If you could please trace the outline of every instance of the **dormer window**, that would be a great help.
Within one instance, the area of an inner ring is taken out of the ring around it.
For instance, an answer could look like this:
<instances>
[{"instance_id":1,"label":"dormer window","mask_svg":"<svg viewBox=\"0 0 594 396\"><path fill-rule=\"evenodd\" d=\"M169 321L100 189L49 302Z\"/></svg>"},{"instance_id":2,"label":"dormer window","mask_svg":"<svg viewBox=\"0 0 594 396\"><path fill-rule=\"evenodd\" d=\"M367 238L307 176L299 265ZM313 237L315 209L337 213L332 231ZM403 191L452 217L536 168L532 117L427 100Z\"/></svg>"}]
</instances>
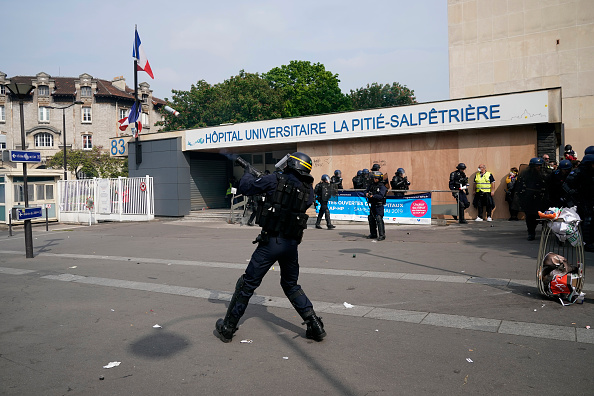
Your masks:
<instances>
[{"instance_id":1,"label":"dormer window","mask_svg":"<svg viewBox=\"0 0 594 396\"><path fill-rule=\"evenodd\" d=\"M84 97L91 97L92 95L92 91L91 87L87 86L83 86L82 88L81 86L81 96Z\"/></svg>"},{"instance_id":2,"label":"dormer window","mask_svg":"<svg viewBox=\"0 0 594 396\"><path fill-rule=\"evenodd\" d=\"M5 85L0 85L0 95L4 95L6 94L6 90Z\"/></svg>"},{"instance_id":3,"label":"dormer window","mask_svg":"<svg viewBox=\"0 0 594 396\"><path fill-rule=\"evenodd\" d=\"M142 94L142 103L147 104L148 104L148 95L146 94Z\"/></svg>"},{"instance_id":4,"label":"dormer window","mask_svg":"<svg viewBox=\"0 0 594 396\"><path fill-rule=\"evenodd\" d=\"M49 87L46 85L41 85L37 87L37 92L39 96L49 96Z\"/></svg>"}]
</instances>

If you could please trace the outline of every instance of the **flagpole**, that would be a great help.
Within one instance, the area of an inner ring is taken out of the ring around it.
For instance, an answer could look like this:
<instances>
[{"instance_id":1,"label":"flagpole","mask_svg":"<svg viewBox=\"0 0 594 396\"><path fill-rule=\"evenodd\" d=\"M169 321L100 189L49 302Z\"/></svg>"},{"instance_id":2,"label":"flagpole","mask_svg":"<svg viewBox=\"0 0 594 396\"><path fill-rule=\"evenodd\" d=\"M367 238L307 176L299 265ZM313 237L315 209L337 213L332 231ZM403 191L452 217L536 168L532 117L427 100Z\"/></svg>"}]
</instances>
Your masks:
<instances>
[{"instance_id":1,"label":"flagpole","mask_svg":"<svg viewBox=\"0 0 594 396\"><path fill-rule=\"evenodd\" d=\"M138 53L138 49L136 46L137 25L135 25L135 36L134 43L136 56L134 59L134 95L136 111L138 112L140 104L138 98L137 65L138 61L137 59ZM142 161L142 152L141 145L139 141L138 123L138 119L142 113L140 110L139 116L135 122L135 154L136 164L139 165Z\"/></svg>"}]
</instances>

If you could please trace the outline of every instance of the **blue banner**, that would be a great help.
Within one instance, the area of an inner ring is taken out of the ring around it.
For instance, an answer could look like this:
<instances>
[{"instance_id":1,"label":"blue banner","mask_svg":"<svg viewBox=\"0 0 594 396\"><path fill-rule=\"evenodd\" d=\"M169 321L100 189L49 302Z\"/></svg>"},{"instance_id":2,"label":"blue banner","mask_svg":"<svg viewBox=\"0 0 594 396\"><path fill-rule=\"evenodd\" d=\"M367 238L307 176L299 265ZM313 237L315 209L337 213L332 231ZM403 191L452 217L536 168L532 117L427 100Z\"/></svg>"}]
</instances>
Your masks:
<instances>
[{"instance_id":1,"label":"blue banner","mask_svg":"<svg viewBox=\"0 0 594 396\"><path fill-rule=\"evenodd\" d=\"M423 193L421 194L410 194L403 197L397 197L388 195L384 207L384 223L412 224L431 224L431 193ZM368 221L368 216L370 212L366 197L362 191L358 191L340 190L337 195L328 202L328 207L332 219L339 220L364 221ZM318 206L315 213L319 212Z\"/></svg>"}]
</instances>

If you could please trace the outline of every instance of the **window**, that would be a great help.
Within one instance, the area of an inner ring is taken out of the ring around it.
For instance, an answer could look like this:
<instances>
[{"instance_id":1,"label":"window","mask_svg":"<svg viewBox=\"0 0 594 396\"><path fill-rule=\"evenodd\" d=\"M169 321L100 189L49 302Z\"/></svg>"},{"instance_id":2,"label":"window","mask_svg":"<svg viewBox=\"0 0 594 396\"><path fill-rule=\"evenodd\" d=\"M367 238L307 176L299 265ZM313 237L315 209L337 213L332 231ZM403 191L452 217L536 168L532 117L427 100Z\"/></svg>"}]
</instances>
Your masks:
<instances>
[{"instance_id":1,"label":"window","mask_svg":"<svg viewBox=\"0 0 594 396\"><path fill-rule=\"evenodd\" d=\"M0 149L6 149L6 143L4 142L0 142Z\"/></svg>"},{"instance_id":2,"label":"window","mask_svg":"<svg viewBox=\"0 0 594 396\"><path fill-rule=\"evenodd\" d=\"M39 96L49 96L49 87L46 85L41 85L37 87L37 92Z\"/></svg>"},{"instance_id":3,"label":"window","mask_svg":"<svg viewBox=\"0 0 594 396\"><path fill-rule=\"evenodd\" d=\"M148 104L148 95L146 94L142 94L142 103L147 104Z\"/></svg>"},{"instance_id":4,"label":"window","mask_svg":"<svg viewBox=\"0 0 594 396\"><path fill-rule=\"evenodd\" d=\"M5 122L6 118L5 111L5 107L4 105L0 105L0 122Z\"/></svg>"},{"instance_id":5,"label":"window","mask_svg":"<svg viewBox=\"0 0 594 396\"><path fill-rule=\"evenodd\" d=\"M129 110L127 109L120 108L119 111L119 116L118 121L126 117L128 113Z\"/></svg>"},{"instance_id":6,"label":"window","mask_svg":"<svg viewBox=\"0 0 594 396\"><path fill-rule=\"evenodd\" d=\"M83 86L82 88L81 86L81 96L84 97L91 97L92 95L92 91L91 87L87 86Z\"/></svg>"},{"instance_id":7,"label":"window","mask_svg":"<svg viewBox=\"0 0 594 396\"><path fill-rule=\"evenodd\" d=\"M45 200L45 185L41 184L35 184L36 193L37 197L37 200Z\"/></svg>"},{"instance_id":8,"label":"window","mask_svg":"<svg viewBox=\"0 0 594 396\"><path fill-rule=\"evenodd\" d=\"M82 122L86 123L90 123L92 121L91 114L91 107L82 107Z\"/></svg>"},{"instance_id":9,"label":"window","mask_svg":"<svg viewBox=\"0 0 594 396\"><path fill-rule=\"evenodd\" d=\"M4 95L6 94L6 90L5 85L0 85L0 95Z\"/></svg>"},{"instance_id":10,"label":"window","mask_svg":"<svg viewBox=\"0 0 594 396\"><path fill-rule=\"evenodd\" d=\"M149 119L149 118L148 114L143 112L141 115L141 121L143 129L146 128L150 128Z\"/></svg>"},{"instance_id":11,"label":"window","mask_svg":"<svg viewBox=\"0 0 594 396\"><path fill-rule=\"evenodd\" d=\"M49 122L50 120L50 109L46 107L39 107L39 122Z\"/></svg>"},{"instance_id":12,"label":"window","mask_svg":"<svg viewBox=\"0 0 594 396\"><path fill-rule=\"evenodd\" d=\"M86 134L87 135L82 135L83 145L83 149L88 150L92 149L92 135Z\"/></svg>"},{"instance_id":13,"label":"window","mask_svg":"<svg viewBox=\"0 0 594 396\"><path fill-rule=\"evenodd\" d=\"M35 143L35 147L53 147L53 136L49 133L39 133L34 136Z\"/></svg>"},{"instance_id":14,"label":"window","mask_svg":"<svg viewBox=\"0 0 594 396\"><path fill-rule=\"evenodd\" d=\"M24 185L22 184L14 184L14 201L17 202L23 202L24 200Z\"/></svg>"},{"instance_id":15,"label":"window","mask_svg":"<svg viewBox=\"0 0 594 396\"><path fill-rule=\"evenodd\" d=\"M46 184L45 187L45 195L47 200L53 200L54 198L54 190L53 192L54 186L50 184Z\"/></svg>"}]
</instances>

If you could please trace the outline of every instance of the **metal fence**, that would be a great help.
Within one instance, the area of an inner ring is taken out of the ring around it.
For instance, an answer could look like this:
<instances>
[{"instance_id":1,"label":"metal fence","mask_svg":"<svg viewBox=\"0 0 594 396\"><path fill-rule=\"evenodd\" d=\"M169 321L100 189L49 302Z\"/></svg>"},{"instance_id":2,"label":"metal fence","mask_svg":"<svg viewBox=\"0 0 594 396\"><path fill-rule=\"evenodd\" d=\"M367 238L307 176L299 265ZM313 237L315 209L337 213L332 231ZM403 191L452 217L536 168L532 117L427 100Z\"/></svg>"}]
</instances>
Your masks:
<instances>
[{"instance_id":1,"label":"metal fence","mask_svg":"<svg viewBox=\"0 0 594 396\"><path fill-rule=\"evenodd\" d=\"M154 218L154 201L153 178L148 176L143 177L102 179L61 180L58 183L58 219L62 222L89 223L101 221L147 221Z\"/></svg>"}]
</instances>

